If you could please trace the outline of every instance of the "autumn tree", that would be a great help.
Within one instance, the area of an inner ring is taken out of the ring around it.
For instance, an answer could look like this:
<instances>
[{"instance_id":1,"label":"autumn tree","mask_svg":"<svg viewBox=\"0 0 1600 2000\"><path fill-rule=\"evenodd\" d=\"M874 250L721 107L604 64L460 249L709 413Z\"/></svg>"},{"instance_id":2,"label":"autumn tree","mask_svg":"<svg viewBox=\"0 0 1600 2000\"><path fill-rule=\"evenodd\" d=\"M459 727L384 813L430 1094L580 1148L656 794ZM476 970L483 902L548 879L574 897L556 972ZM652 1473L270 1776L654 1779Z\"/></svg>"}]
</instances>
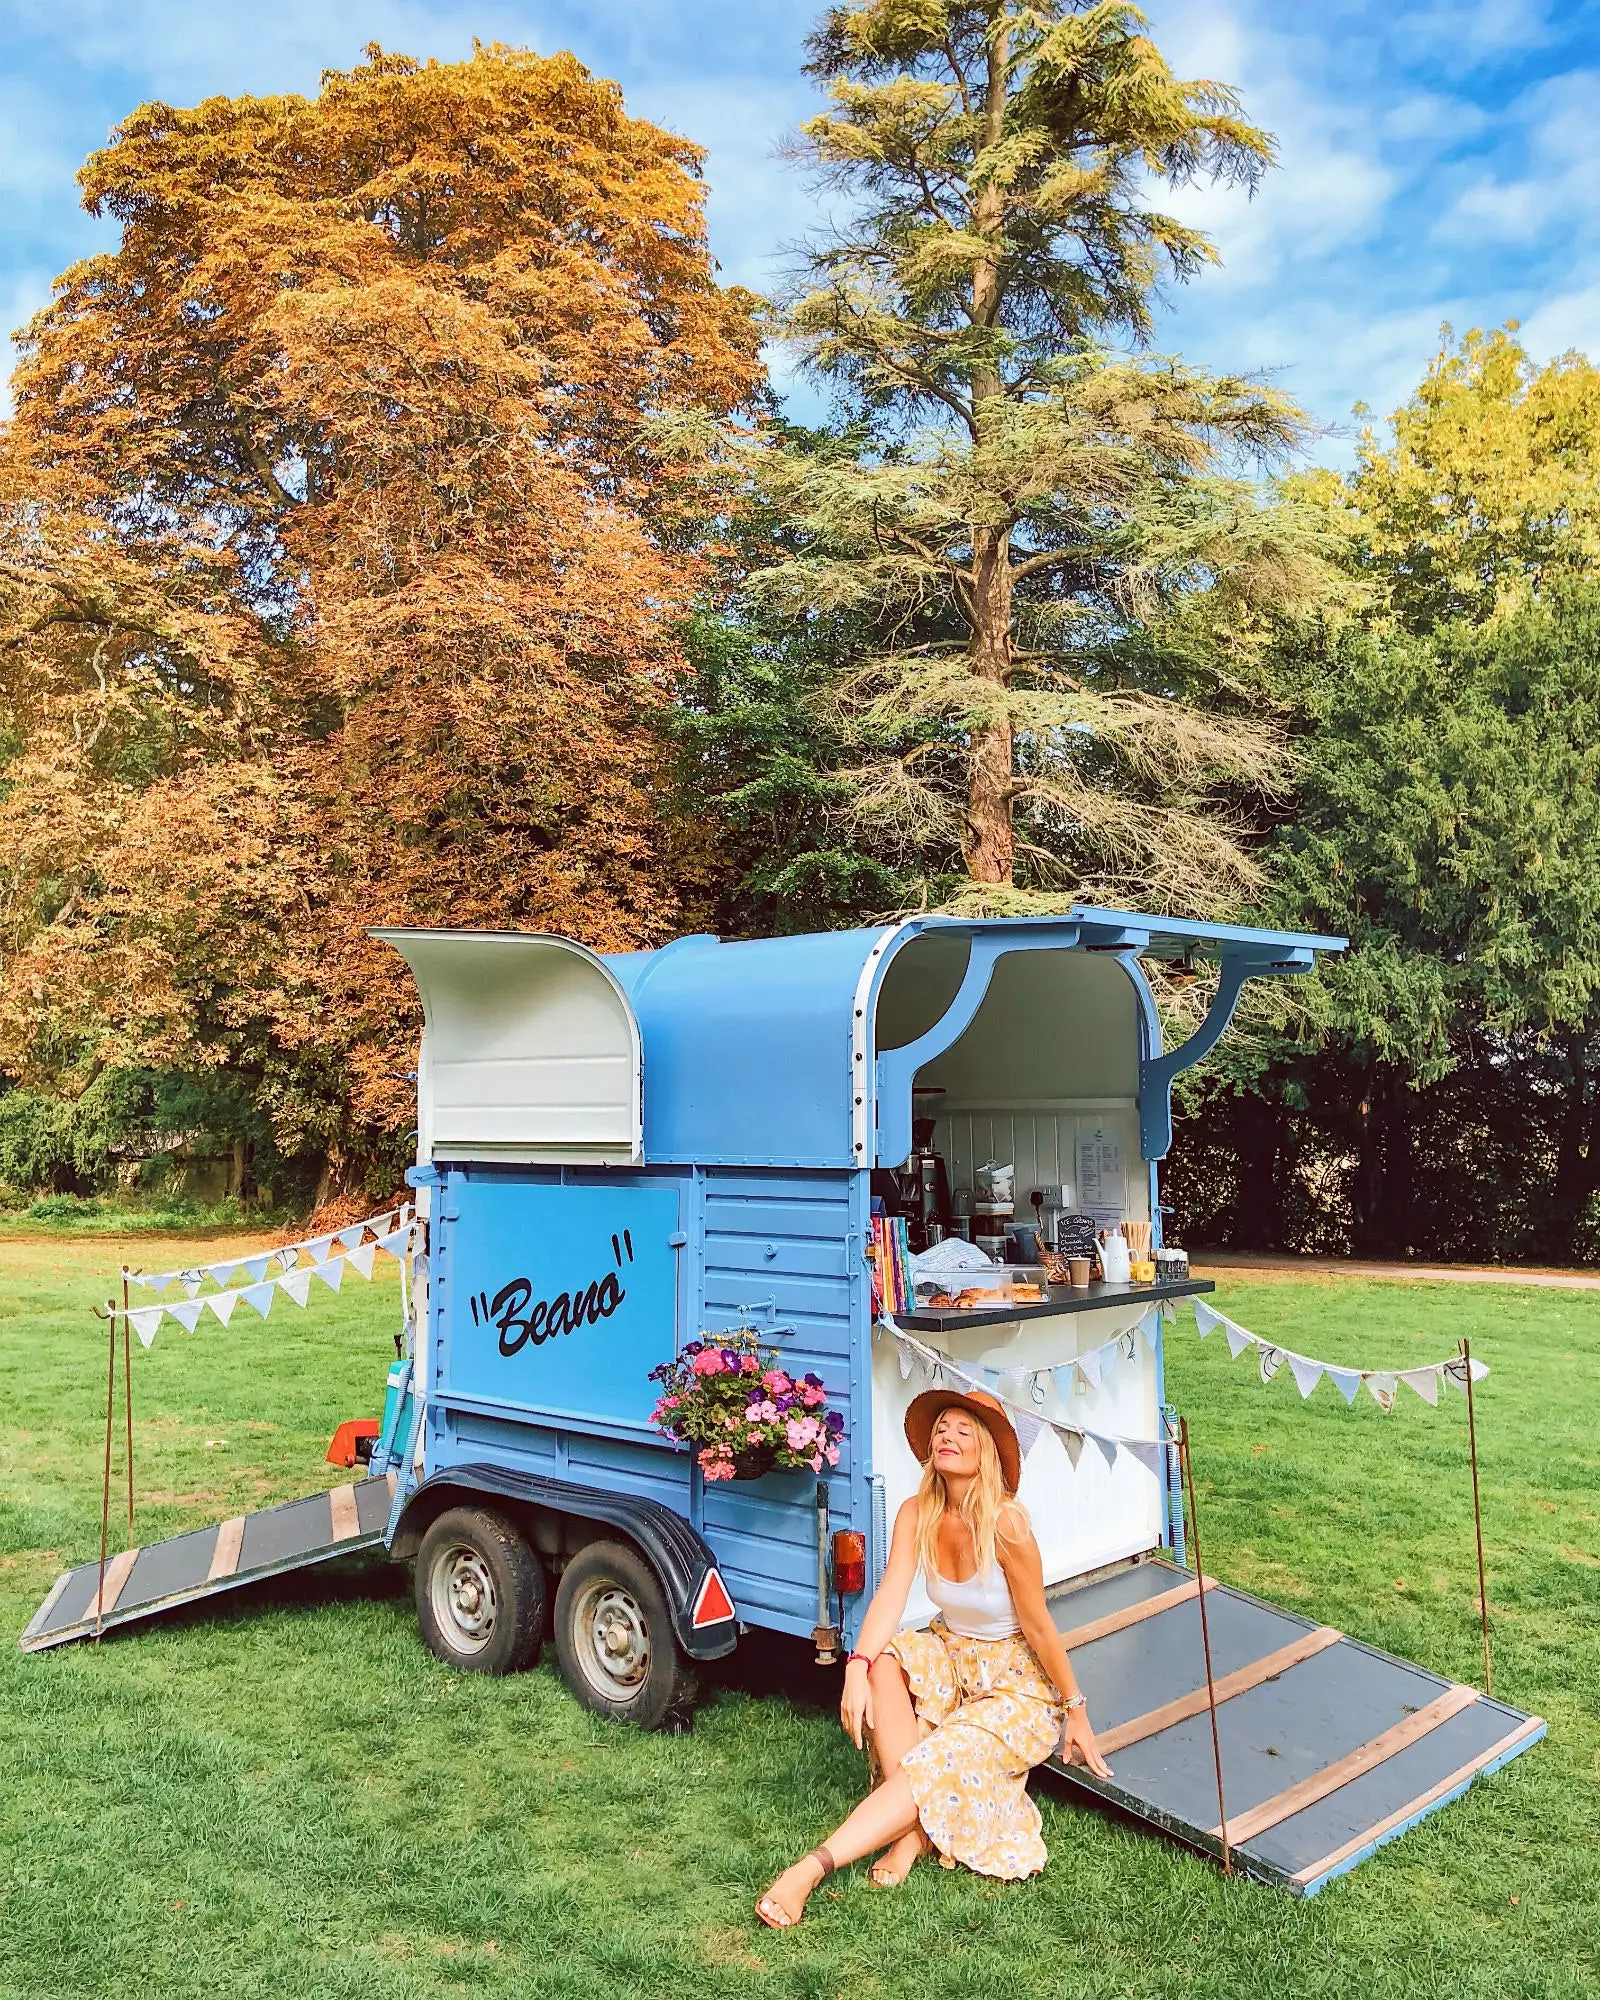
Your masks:
<instances>
[{"instance_id":1,"label":"autumn tree","mask_svg":"<svg viewBox=\"0 0 1600 2000\"><path fill-rule=\"evenodd\" d=\"M1128 354L1149 338L1161 283L1188 280L1215 256L1208 239L1151 204L1154 189L1206 178L1254 188L1274 156L1270 137L1245 122L1227 85L1174 77L1132 7L1115 0L866 0L829 9L810 42L810 72L828 88L830 108L804 125L795 150L833 200L840 221L812 243L781 329L865 434L850 458L776 450L764 471L768 489L805 531L805 547L769 566L751 585L774 610L817 618L871 608L881 643L838 685L838 710L854 743L848 829L923 879L922 895L995 910L1023 906L1031 891L1144 895L1181 910L1213 909L1239 899L1255 882L1238 806L1277 773L1277 749L1245 693L1252 650L1272 620L1318 604L1331 583L1313 526L1233 475L1296 444L1303 422L1288 400L1265 385Z\"/></svg>"},{"instance_id":2,"label":"autumn tree","mask_svg":"<svg viewBox=\"0 0 1600 2000\"><path fill-rule=\"evenodd\" d=\"M4 699L0 1064L14 1080L80 1095L109 1069L246 1074L284 1152L322 1156L357 1177L407 1121L406 1052L415 1033L403 980L364 932L374 922L472 923L561 929L605 948L657 941L675 928L673 870L659 810L659 713L684 669L676 631L697 585L698 466L657 458L650 428L673 410L733 411L759 380L749 300L718 287L705 242L700 151L625 112L619 92L574 61L492 46L457 64L421 64L371 48L361 68L326 75L317 98L212 99L192 109L143 105L82 170L85 205L121 225L119 247L71 269L23 336L13 418L0 449L0 695Z\"/></svg>"}]
</instances>

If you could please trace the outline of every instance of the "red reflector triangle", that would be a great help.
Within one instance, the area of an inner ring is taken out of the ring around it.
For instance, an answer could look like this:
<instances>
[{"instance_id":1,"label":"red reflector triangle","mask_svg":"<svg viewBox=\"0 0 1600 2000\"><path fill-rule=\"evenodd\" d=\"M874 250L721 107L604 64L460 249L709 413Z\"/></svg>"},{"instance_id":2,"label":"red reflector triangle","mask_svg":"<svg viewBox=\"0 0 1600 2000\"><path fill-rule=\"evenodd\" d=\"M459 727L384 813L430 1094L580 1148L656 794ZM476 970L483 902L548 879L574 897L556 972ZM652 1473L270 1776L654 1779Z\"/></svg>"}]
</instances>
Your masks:
<instances>
[{"instance_id":1,"label":"red reflector triangle","mask_svg":"<svg viewBox=\"0 0 1600 2000\"><path fill-rule=\"evenodd\" d=\"M735 1615L734 1607L717 1570L712 1567L704 1576L696 1599L691 1622L695 1628L732 1619Z\"/></svg>"}]
</instances>

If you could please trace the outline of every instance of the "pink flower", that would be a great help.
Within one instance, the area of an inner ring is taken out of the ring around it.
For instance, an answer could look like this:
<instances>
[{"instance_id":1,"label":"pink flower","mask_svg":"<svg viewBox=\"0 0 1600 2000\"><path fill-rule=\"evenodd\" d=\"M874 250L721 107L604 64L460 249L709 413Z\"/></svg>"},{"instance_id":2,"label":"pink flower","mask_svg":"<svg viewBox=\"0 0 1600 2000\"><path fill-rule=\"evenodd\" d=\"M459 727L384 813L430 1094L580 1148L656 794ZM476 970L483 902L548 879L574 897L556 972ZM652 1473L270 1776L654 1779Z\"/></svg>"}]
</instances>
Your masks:
<instances>
[{"instance_id":1,"label":"pink flower","mask_svg":"<svg viewBox=\"0 0 1600 2000\"><path fill-rule=\"evenodd\" d=\"M693 1358L691 1366L694 1373L704 1378L723 1372L724 1365L720 1351L712 1348L707 1348Z\"/></svg>"},{"instance_id":2,"label":"pink flower","mask_svg":"<svg viewBox=\"0 0 1600 2000\"><path fill-rule=\"evenodd\" d=\"M800 1452L816 1441L816 1426L814 1420L789 1418L785 1427L787 1439L791 1449Z\"/></svg>"},{"instance_id":3,"label":"pink flower","mask_svg":"<svg viewBox=\"0 0 1600 2000\"><path fill-rule=\"evenodd\" d=\"M760 1373L760 1361L753 1355L744 1355L741 1360L740 1366L743 1373L747 1375L752 1375Z\"/></svg>"},{"instance_id":4,"label":"pink flower","mask_svg":"<svg viewBox=\"0 0 1600 2000\"><path fill-rule=\"evenodd\" d=\"M830 1443L825 1448L824 1456L830 1466L837 1466L840 1455L838 1445Z\"/></svg>"},{"instance_id":5,"label":"pink flower","mask_svg":"<svg viewBox=\"0 0 1600 2000\"><path fill-rule=\"evenodd\" d=\"M781 1395L791 1388L791 1381L788 1375L780 1369L770 1369L764 1373L762 1379L764 1385L773 1396Z\"/></svg>"},{"instance_id":6,"label":"pink flower","mask_svg":"<svg viewBox=\"0 0 1600 2000\"><path fill-rule=\"evenodd\" d=\"M754 1429L761 1427L766 1420L763 1416L761 1406L751 1406L746 1410L745 1421L747 1427Z\"/></svg>"},{"instance_id":7,"label":"pink flower","mask_svg":"<svg viewBox=\"0 0 1600 2000\"><path fill-rule=\"evenodd\" d=\"M810 1466L813 1471L820 1471L823 1463L823 1456L819 1453L811 1458L809 1462Z\"/></svg>"},{"instance_id":8,"label":"pink flower","mask_svg":"<svg viewBox=\"0 0 1600 2000\"><path fill-rule=\"evenodd\" d=\"M809 1408L814 1408L824 1403L826 1398L826 1391L808 1384L803 1386L801 1393L803 1402Z\"/></svg>"}]
</instances>

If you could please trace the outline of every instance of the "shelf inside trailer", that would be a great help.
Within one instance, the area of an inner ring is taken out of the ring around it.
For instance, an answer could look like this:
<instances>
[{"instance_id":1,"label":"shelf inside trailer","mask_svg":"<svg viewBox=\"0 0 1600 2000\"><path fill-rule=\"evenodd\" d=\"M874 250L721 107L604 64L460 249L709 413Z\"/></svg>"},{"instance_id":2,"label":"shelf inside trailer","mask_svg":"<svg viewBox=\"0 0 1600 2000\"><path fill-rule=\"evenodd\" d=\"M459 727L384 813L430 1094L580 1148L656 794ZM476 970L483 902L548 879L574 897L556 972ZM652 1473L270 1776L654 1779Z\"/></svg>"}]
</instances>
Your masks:
<instances>
[{"instance_id":1,"label":"shelf inside trailer","mask_svg":"<svg viewBox=\"0 0 1600 2000\"><path fill-rule=\"evenodd\" d=\"M1087 1287L1047 1286L1048 1298L1041 1302L1001 1302L993 1306L934 1309L922 1305L912 1312L895 1314L895 1323L907 1330L947 1333L964 1329L1133 1304L1147 1304L1212 1292L1215 1288L1211 1280L1191 1278L1165 1282L1137 1283L1093 1282Z\"/></svg>"}]
</instances>

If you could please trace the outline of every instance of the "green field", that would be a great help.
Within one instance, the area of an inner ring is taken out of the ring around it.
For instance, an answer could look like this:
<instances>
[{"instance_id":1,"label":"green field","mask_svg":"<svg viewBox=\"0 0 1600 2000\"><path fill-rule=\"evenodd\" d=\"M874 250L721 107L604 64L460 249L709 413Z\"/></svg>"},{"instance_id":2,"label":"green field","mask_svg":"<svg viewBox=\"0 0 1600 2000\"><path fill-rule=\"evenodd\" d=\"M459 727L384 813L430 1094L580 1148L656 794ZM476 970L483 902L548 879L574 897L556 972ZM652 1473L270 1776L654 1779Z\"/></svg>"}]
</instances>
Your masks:
<instances>
[{"instance_id":1,"label":"green field","mask_svg":"<svg viewBox=\"0 0 1600 2000\"><path fill-rule=\"evenodd\" d=\"M98 1550L105 1332L88 1312L122 1253L116 1244L11 1230L0 1249L0 1996L258 1996L586 1995L906 1996L1195 1996L1591 1996L1600 1986L1600 1305L1595 1294L1345 1280L1228 1281L1218 1301L1251 1328L1324 1356L1401 1366L1446 1354L1463 1332L1494 1369L1480 1406L1498 1695L1550 1718L1548 1741L1307 1904L1219 1872L1161 1841L1077 1809L1046 1781L1040 1792L1052 1865L1035 1883L1005 1887L923 1866L899 1893L841 1875L788 1937L760 1930L750 1906L773 1872L841 1816L862 1786L863 1765L828 1716L832 1687L803 1663L746 1646L689 1735L647 1737L588 1717L547 1667L504 1683L449 1673L423 1652L401 1573L300 1579L106 1642L24 1659L13 1642L60 1568ZM1348 1411L1328 1384L1302 1405L1286 1372L1266 1391L1218 1338L1199 1344L1187 1313L1169 1340L1169 1390L1191 1417L1210 1571L1456 1677L1481 1680L1462 1399ZM141 1542L335 1482L321 1455L337 1420L376 1409L398 1304L390 1278L186 1335L170 1322L134 1366ZM198 1248L139 1241L146 1266L192 1261ZM783 1669L794 1698L768 1692Z\"/></svg>"}]
</instances>

